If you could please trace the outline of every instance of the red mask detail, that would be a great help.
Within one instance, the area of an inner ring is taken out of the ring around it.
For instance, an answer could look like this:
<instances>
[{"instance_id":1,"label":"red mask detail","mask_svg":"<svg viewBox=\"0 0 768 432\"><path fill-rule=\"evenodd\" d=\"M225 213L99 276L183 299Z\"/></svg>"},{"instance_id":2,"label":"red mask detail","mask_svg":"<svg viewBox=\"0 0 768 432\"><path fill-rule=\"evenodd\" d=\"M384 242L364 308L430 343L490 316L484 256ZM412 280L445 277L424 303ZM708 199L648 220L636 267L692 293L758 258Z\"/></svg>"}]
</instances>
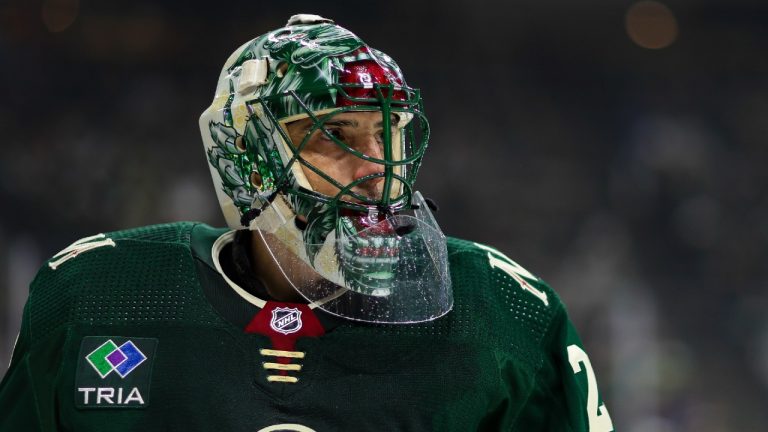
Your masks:
<instances>
[{"instance_id":1,"label":"red mask detail","mask_svg":"<svg viewBox=\"0 0 768 432\"><path fill-rule=\"evenodd\" d=\"M373 59L351 62L346 64L344 71L340 73L339 80L340 84L357 84L370 85L370 88L360 87L350 88L345 86L344 90L350 98L360 98L377 99L377 91L373 88L373 84L403 86L403 80L390 70ZM361 104L362 103L348 98L340 97L337 102L337 106L341 107ZM395 90L392 96L392 100L403 101L407 99L405 92L401 90ZM382 96L388 97L388 89L382 89ZM363 104L371 104L369 102Z\"/></svg>"}]
</instances>

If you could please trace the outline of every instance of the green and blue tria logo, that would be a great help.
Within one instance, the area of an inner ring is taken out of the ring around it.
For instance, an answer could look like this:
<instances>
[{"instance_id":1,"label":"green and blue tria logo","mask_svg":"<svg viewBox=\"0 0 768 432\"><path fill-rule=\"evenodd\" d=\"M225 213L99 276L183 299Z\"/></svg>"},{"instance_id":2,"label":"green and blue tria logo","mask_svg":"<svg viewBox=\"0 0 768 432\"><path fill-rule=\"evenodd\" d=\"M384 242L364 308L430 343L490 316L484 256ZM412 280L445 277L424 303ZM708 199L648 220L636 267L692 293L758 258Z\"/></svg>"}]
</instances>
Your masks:
<instances>
[{"instance_id":1,"label":"green and blue tria logo","mask_svg":"<svg viewBox=\"0 0 768 432\"><path fill-rule=\"evenodd\" d=\"M152 364L158 341L154 338L88 336L83 338L78 357L78 365L75 383L75 400L77 408L142 408L148 406Z\"/></svg>"},{"instance_id":2,"label":"green and blue tria logo","mask_svg":"<svg viewBox=\"0 0 768 432\"><path fill-rule=\"evenodd\" d=\"M114 371L123 379L148 358L137 347L133 342L129 340L118 347L111 339L104 343L86 357L88 361L99 374L102 379Z\"/></svg>"}]
</instances>

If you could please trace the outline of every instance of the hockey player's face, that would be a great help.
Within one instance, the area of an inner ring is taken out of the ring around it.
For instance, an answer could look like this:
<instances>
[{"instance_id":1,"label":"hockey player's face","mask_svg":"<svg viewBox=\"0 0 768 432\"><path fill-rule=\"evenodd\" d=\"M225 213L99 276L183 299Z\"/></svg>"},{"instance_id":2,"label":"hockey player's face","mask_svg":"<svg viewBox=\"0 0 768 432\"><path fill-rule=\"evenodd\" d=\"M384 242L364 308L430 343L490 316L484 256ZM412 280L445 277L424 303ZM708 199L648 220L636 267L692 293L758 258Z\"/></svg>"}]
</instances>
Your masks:
<instances>
[{"instance_id":1,"label":"hockey player's face","mask_svg":"<svg viewBox=\"0 0 768 432\"><path fill-rule=\"evenodd\" d=\"M340 146L319 129L312 132L301 153L302 158L341 184L346 185L367 175L383 173L384 169L383 165L362 159ZM323 127L331 135L351 148L367 156L379 159L383 159L383 125L381 112L344 112L336 115L325 121ZM339 192L338 188L310 169L302 167L307 179L314 190L325 195L334 196ZM287 131L294 145L298 146L312 128L314 120L307 118L287 124ZM367 197L376 198L381 196L383 188L383 177L377 177L359 184L352 188L354 192ZM393 132L398 119L393 115L392 123Z\"/></svg>"}]
</instances>

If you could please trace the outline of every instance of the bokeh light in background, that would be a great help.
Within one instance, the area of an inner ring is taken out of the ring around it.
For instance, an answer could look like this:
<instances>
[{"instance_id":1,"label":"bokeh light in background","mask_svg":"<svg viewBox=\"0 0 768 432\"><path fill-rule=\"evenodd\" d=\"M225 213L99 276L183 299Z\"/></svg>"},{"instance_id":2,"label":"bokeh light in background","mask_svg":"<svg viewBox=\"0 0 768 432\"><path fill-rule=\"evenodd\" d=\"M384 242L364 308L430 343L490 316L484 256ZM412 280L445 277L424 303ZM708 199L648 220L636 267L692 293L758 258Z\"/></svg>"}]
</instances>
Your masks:
<instances>
[{"instance_id":1,"label":"bokeh light in background","mask_svg":"<svg viewBox=\"0 0 768 432\"><path fill-rule=\"evenodd\" d=\"M77 17L79 5L79 0L45 0L42 6L42 19L47 29L51 32L60 32L65 30L71 26Z\"/></svg>"},{"instance_id":2,"label":"bokeh light in background","mask_svg":"<svg viewBox=\"0 0 768 432\"><path fill-rule=\"evenodd\" d=\"M410 84L422 89L433 135L416 187L441 205L437 218L446 233L496 246L559 290L583 338L617 430L632 432L768 431L768 219L768 55L768 2L756 0L601 2L485 2L455 0L443 5L397 0L360 6L315 1L215 3L209 1L7 0L0 5L0 86L0 123L4 149L0 163L0 305L0 375L7 364L30 279L43 261L75 240L99 232L182 219L222 224L199 135L197 117L210 102L221 64L236 47L257 34L281 26L292 13L309 12L331 17L398 60Z\"/></svg>"},{"instance_id":3,"label":"bokeh light in background","mask_svg":"<svg viewBox=\"0 0 768 432\"><path fill-rule=\"evenodd\" d=\"M659 49L664 48L672 44L678 36L678 27L676 18L670 9L665 5L659 2L647 0L635 3L629 9L626 15L626 26L627 32L632 41L643 48L654 49Z\"/></svg>"}]
</instances>

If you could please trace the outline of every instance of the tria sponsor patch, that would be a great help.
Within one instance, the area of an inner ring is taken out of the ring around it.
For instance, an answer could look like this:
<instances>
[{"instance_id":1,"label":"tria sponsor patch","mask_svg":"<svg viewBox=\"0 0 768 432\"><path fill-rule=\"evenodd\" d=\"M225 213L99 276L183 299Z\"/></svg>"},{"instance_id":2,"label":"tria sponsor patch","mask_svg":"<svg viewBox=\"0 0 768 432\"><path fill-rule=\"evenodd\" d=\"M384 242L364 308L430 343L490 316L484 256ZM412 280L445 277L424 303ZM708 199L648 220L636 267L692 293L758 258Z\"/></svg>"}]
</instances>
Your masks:
<instances>
[{"instance_id":1,"label":"tria sponsor patch","mask_svg":"<svg viewBox=\"0 0 768 432\"><path fill-rule=\"evenodd\" d=\"M74 393L76 408L143 408L149 404L150 381L153 361L158 341L156 338L144 338L101 336L88 336L83 338L79 354Z\"/></svg>"}]
</instances>

